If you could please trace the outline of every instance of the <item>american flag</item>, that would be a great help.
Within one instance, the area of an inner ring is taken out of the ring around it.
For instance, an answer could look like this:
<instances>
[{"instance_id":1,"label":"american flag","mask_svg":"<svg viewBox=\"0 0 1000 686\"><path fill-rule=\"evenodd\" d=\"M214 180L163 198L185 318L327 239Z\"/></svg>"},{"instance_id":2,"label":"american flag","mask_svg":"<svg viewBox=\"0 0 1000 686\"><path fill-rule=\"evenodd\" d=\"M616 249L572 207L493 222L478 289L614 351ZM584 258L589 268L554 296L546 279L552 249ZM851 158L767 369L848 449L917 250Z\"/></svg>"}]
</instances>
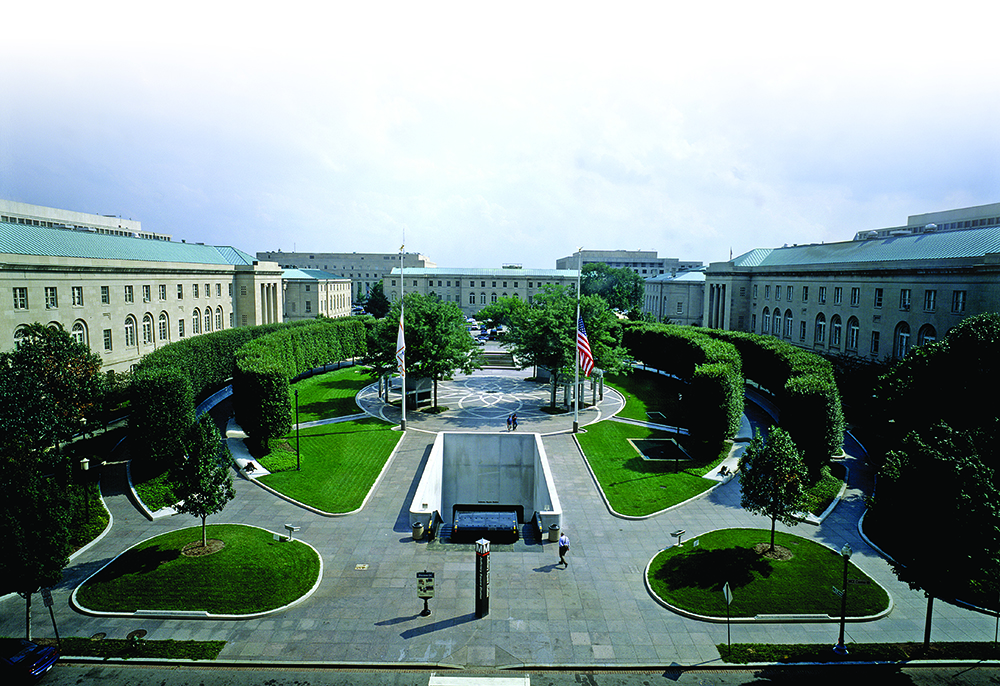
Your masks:
<instances>
[{"instance_id":1,"label":"american flag","mask_svg":"<svg viewBox=\"0 0 1000 686\"><path fill-rule=\"evenodd\" d=\"M578 319L577 336L577 347L580 359L580 365L584 372L585 376L589 376L594 366L594 360L582 317L581 315Z\"/></svg>"}]
</instances>

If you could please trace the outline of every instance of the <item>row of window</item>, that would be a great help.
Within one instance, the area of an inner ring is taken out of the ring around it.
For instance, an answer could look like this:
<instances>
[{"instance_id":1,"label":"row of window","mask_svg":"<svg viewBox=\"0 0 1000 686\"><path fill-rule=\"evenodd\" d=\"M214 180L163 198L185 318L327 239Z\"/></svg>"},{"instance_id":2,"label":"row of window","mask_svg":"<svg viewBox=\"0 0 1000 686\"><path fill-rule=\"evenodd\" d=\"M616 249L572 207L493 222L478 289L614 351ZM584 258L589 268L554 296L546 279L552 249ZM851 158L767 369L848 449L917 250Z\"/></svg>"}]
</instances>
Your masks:
<instances>
[{"instance_id":1,"label":"row of window","mask_svg":"<svg viewBox=\"0 0 1000 686\"><path fill-rule=\"evenodd\" d=\"M958 314L964 313L967 300L967 290L956 290L952 292L951 305L951 312ZM927 312L935 311L937 306L937 289L925 289L923 296L923 310ZM783 291L785 301L792 302L794 298L794 286L789 285L785 286L775 285L773 301L781 301ZM904 288L899 291L899 309L905 311L911 310L912 289ZM872 305L879 309L883 307L884 297L884 288L874 288ZM857 307L861 305L861 289L853 286L850 291L850 306ZM833 289L833 305L838 306L844 303L844 288L836 285ZM828 290L826 286L819 286L817 302L822 305L827 303ZM805 303L809 301L809 286L800 286L801 302ZM772 300L772 285L764 285L764 300ZM753 287L753 298L758 298L758 286L756 283Z\"/></svg>"},{"instance_id":2,"label":"row of window","mask_svg":"<svg viewBox=\"0 0 1000 686\"><path fill-rule=\"evenodd\" d=\"M452 280L437 280L437 287L452 287ZM502 288L508 288L508 281L499 282L495 280L491 282L491 288L498 288L498 283L502 283ZM557 285L556 282L542 282L537 282L538 288L547 285ZM427 288L434 288L434 279L427 279ZM527 288L534 288L536 282L532 281L527 281ZM469 280L469 288L475 288L477 283L473 280ZM486 288L487 280L480 280L480 288ZM397 287L397 279L391 279L391 287ZM461 287L461 283L458 279L454 281L454 287ZM418 279L412 279L412 286L418 287ZM511 288L518 288L518 281L513 281Z\"/></svg>"},{"instance_id":3,"label":"row of window","mask_svg":"<svg viewBox=\"0 0 1000 686\"><path fill-rule=\"evenodd\" d=\"M858 353L860 344L861 328L857 317L851 316L848 320L845 328L839 315L833 315L828 323L824 314L820 313L815 317L812 346L836 349L843 347L846 351ZM791 309L782 313L777 307L772 311L764 307L761 316L761 333L788 339L793 339L794 319ZM903 358L910 348L910 328L908 323L901 322L895 326L893 355L898 358ZM923 345L937 339L936 329L931 324L925 324L918 330L917 345ZM874 357L880 356L880 333L873 330L868 354ZM798 322L798 342L805 344L807 339L807 323L803 320ZM757 314L751 314L751 331L757 333Z\"/></svg>"},{"instance_id":4,"label":"row of window","mask_svg":"<svg viewBox=\"0 0 1000 686\"><path fill-rule=\"evenodd\" d=\"M29 310L28 287L12 287L12 303L15 310ZM58 286L45 286L44 291L44 300L46 309L55 309L59 307L59 299ZM71 286L71 302L74 307L82 307L84 303L84 286ZM124 285L123 290L124 303L135 303L135 294L133 285ZM111 303L111 287L103 284L100 288L101 303L107 305ZM150 302L152 290L150 285L141 285L143 302ZM159 283L158 288L159 301L167 301L167 286ZM200 298L200 284L192 284L191 292L194 298ZM177 284L177 299L184 299L184 284ZM221 283L215 283L215 297L221 297L222 292ZM211 284L206 283L203 293L206 298L210 297L211 291ZM232 297L232 286L230 282L228 296Z\"/></svg>"}]
</instances>

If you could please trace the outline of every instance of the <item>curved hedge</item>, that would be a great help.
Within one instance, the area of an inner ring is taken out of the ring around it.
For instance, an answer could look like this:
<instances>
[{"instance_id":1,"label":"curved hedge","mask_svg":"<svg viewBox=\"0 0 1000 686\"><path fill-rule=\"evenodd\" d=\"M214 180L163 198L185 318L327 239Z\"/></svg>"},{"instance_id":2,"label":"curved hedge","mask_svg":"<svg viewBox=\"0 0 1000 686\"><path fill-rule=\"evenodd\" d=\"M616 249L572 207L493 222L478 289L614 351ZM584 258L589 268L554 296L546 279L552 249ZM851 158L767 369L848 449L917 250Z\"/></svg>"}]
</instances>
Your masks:
<instances>
[{"instance_id":1,"label":"curved hedge","mask_svg":"<svg viewBox=\"0 0 1000 686\"><path fill-rule=\"evenodd\" d=\"M248 435L259 441L264 441L287 433L292 427L292 411L290 391L290 380L302 372L323 364L363 355L366 351L366 327L363 321L352 319L317 320L307 325L279 330L249 342L237 351L233 363L233 393L236 418Z\"/></svg>"},{"instance_id":2,"label":"curved hedge","mask_svg":"<svg viewBox=\"0 0 1000 686\"><path fill-rule=\"evenodd\" d=\"M695 404L689 429L691 436L703 440L714 440L733 436L739 429L744 402L742 366L739 353L733 345L706 335L702 331L688 327L636 322L623 324L623 342L634 358L652 367L671 372L690 384L684 396L687 401Z\"/></svg>"},{"instance_id":3,"label":"curved hedge","mask_svg":"<svg viewBox=\"0 0 1000 686\"><path fill-rule=\"evenodd\" d=\"M157 349L140 360L133 375L129 390L132 411L129 420L130 439L144 448L144 452L154 459L172 459L179 454L182 437L194 420L196 402L210 391L222 386L234 375L234 360L239 349L253 341L272 334L317 325L329 326L346 320L307 320L228 329L179 340ZM350 321L350 326L363 329L363 323ZM322 360L326 362L338 361L344 357L333 357Z\"/></svg>"},{"instance_id":4,"label":"curved hedge","mask_svg":"<svg viewBox=\"0 0 1000 686\"><path fill-rule=\"evenodd\" d=\"M734 345L742 358L744 375L775 395L781 411L781 425L790 433L812 469L826 462L830 456L841 452L844 432L844 420L839 393L831 363L822 357L770 336L712 329L697 329L708 335Z\"/></svg>"}]
</instances>

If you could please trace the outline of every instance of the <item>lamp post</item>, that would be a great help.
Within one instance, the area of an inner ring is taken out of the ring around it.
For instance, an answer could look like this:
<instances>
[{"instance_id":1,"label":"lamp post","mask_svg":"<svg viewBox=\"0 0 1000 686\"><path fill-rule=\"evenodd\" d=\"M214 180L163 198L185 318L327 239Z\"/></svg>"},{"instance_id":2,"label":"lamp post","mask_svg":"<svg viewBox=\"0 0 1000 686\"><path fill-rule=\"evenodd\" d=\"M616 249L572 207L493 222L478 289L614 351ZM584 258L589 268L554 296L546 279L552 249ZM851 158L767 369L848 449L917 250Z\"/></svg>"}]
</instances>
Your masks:
<instances>
[{"instance_id":1,"label":"lamp post","mask_svg":"<svg viewBox=\"0 0 1000 686\"><path fill-rule=\"evenodd\" d=\"M80 461L80 468L84 489L85 511L88 524L90 520L89 511L89 460L85 455Z\"/></svg>"},{"instance_id":2,"label":"lamp post","mask_svg":"<svg viewBox=\"0 0 1000 686\"><path fill-rule=\"evenodd\" d=\"M852 550L849 544L845 543L840 553L844 561L843 581L840 628L838 642L834 648L834 652L840 655L846 655L848 652L845 645L845 629L846 615L847 593L847 577L849 560L852 554Z\"/></svg>"},{"instance_id":3,"label":"lamp post","mask_svg":"<svg viewBox=\"0 0 1000 686\"><path fill-rule=\"evenodd\" d=\"M296 449L297 471L300 471L300 459L299 436L299 413L298 409L299 407L298 400L299 392L296 388L294 392L295 400L295 414L296 436Z\"/></svg>"}]
</instances>

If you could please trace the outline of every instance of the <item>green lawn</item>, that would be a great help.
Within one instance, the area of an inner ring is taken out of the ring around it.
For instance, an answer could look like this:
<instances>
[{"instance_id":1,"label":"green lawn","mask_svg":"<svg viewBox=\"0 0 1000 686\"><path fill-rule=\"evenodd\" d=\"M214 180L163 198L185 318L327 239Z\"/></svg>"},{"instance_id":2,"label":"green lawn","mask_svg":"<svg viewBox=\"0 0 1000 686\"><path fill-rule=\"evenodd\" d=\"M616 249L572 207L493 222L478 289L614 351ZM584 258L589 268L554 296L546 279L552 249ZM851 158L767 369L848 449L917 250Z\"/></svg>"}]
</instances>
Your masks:
<instances>
[{"instance_id":1,"label":"green lawn","mask_svg":"<svg viewBox=\"0 0 1000 686\"><path fill-rule=\"evenodd\" d=\"M843 587L843 559L838 552L803 538L777 531L775 544L793 552L789 560L770 560L753 551L754 544L769 542L770 531L762 529L727 529L710 532L685 542L683 547L671 547L657 554L650 565L648 576L651 587L660 598L679 608L702 615L724 618L727 613L722 591L724 583L729 583L733 596L730 617L751 617L761 614L820 614L840 617L841 598L831 589ZM852 617L876 614L889 606L888 594L853 564L849 564L847 614Z\"/></svg>"},{"instance_id":2,"label":"green lawn","mask_svg":"<svg viewBox=\"0 0 1000 686\"><path fill-rule=\"evenodd\" d=\"M111 612L133 612L137 610L201 610L216 614L248 614L274 609L289 604L310 590L319 577L321 560L312 548L298 541L275 542L270 532L248 526L227 524L207 526L207 538L223 540L225 547L217 553L200 557L183 556L181 550L186 544L201 541L201 527L197 526L157 536L128 550L79 588L77 599L81 605L92 610Z\"/></svg>"},{"instance_id":3,"label":"green lawn","mask_svg":"<svg viewBox=\"0 0 1000 686\"><path fill-rule=\"evenodd\" d=\"M352 366L300 380L292 386L292 391L298 390L299 396L299 422L303 423L320 419L344 416L359 413L360 409L355 402L355 397L359 391L373 382L366 367ZM294 392L291 403L294 409Z\"/></svg>"},{"instance_id":4,"label":"green lawn","mask_svg":"<svg viewBox=\"0 0 1000 686\"><path fill-rule=\"evenodd\" d=\"M679 399L679 394L683 393L685 386L681 381L648 371L636 369L627 375L609 375L605 381L626 399L625 406L618 416L626 418L684 427L688 424L683 403Z\"/></svg>"},{"instance_id":5,"label":"green lawn","mask_svg":"<svg viewBox=\"0 0 1000 686\"><path fill-rule=\"evenodd\" d=\"M294 432L283 439L271 442L271 453L258 459L264 468L274 473L260 478L261 482L293 499L328 513L352 512L360 507L402 435L383 422L372 418L314 427L300 430L300 451L301 471L296 471L295 436Z\"/></svg>"},{"instance_id":6,"label":"green lawn","mask_svg":"<svg viewBox=\"0 0 1000 686\"><path fill-rule=\"evenodd\" d=\"M685 446L693 457L699 458L699 466L688 466L675 473L672 461L652 462L643 459L627 439L672 438L673 434L615 421L603 421L587 426L586 432L577 435L581 447L612 508L618 513L633 516L645 516L677 504L704 492L717 482L701 477L716 465L728 451L730 443L717 450L711 448L706 456L704 446Z\"/></svg>"}]
</instances>

